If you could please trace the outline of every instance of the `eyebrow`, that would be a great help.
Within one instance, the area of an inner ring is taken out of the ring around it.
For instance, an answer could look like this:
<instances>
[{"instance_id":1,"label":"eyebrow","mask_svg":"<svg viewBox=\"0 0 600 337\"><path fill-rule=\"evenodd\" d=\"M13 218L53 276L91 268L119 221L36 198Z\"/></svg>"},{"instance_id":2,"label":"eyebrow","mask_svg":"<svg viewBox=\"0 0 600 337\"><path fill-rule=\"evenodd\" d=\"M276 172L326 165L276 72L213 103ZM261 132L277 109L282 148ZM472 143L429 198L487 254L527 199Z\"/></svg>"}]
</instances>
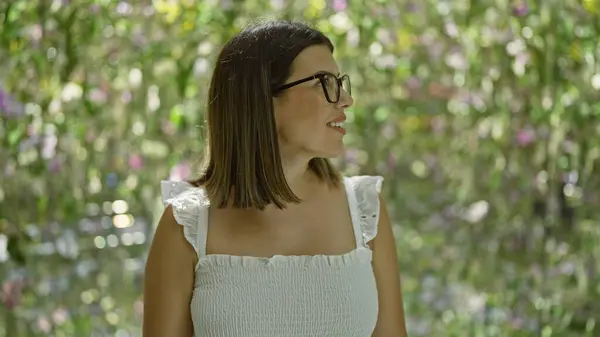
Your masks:
<instances>
[{"instance_id":1,"label":"eyebrow","mask_svg":"<svg viewBox=\"0 0 600 337\"><path fill-rule=\"evenodd\" d=\"M341 73L339 72L338 71L336 75L335 73L329 71L321 70L322 71L318 71L312 75L315 76L313 75L324 74L331 74L337 77L340 77Z\"/></svg>"}]
</instances>

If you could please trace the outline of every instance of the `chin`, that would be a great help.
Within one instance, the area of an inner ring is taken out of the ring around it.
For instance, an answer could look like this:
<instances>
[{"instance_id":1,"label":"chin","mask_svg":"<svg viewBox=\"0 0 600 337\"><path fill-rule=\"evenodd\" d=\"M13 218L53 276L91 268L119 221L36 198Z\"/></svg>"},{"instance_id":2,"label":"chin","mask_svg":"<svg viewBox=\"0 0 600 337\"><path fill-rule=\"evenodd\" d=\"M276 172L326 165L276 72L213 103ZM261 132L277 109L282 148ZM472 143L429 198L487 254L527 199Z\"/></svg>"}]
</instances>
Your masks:
<instances>
[{"instance_id":1,"label":"chin","mask_svg":"<svg viewBox=\"0 0 600 337\"><path fill-rule=\"evenodd\" d=\"M317 156L318 157L330 159L336 158L344 155L345 149L346 148L342 145L338 147L323 147L319 152Z\"/></svg>"},{"instance_id":2,"label":"chin","mask_svg":"<svg viewBox=\"0 0 600 337\"><path fill-rule=\"evenodd\" d=\"M343 141L341 138L337 139L326 138L318 139L314 139L317 140L310 143L304 146L304 152L311 158L325 158L332 159L338 157L343 156L345 152L345 146Z\"/></svg>"}]
</instances>

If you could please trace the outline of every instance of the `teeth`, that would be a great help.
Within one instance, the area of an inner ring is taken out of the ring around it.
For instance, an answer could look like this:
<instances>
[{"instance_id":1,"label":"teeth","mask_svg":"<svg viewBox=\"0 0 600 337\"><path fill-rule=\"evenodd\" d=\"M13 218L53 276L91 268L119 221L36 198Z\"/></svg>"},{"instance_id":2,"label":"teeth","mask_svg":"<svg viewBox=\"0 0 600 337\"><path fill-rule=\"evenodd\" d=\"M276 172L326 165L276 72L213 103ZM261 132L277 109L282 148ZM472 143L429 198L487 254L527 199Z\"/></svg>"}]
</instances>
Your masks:
<instances>
[{"instance_id":1,"label":"teeth","mask_svg":"<svg viewBox=\"0 0 600 337\"><path fill-rule=\"evenodd\" d=\"M339 127L340 127L340 128L344 126L344 123L342 122L331 122L327 124L331 125L329 126Z\"/></svg>"}]
</instances>

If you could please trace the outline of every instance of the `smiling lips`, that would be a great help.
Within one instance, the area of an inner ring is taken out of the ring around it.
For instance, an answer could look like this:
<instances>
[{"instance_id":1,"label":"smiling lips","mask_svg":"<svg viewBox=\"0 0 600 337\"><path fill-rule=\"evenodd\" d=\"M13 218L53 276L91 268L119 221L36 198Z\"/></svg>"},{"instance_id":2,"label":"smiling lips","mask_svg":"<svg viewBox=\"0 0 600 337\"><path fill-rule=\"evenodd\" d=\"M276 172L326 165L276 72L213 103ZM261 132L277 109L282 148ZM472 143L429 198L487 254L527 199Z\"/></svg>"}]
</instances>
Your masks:
<instances>
[{"instance_id":1,"label":"smiling lips","mask_svg":"<svg viewBox=\"0 0 600 337\"><path fill-rule=\"evenodd\" d=\"M343 115L337 118L332 121L328 122L326 125L331 128L343 134L344 136L346 133L346 131L344 127L344 122L346 119L346 117L347 116Z\"/></svg>"}]
</instances>

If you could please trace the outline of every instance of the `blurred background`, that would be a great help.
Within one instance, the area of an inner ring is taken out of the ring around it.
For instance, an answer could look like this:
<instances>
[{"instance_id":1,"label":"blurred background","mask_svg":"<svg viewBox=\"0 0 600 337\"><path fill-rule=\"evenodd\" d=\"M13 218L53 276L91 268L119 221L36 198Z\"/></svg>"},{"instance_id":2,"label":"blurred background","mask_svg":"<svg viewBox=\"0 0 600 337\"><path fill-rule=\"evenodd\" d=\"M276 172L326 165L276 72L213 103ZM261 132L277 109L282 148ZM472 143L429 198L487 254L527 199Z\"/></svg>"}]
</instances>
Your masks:
<instances>
[{"instance_id":1,"label":"blurred background","mask_svg":"<svg viewBox=\"0 0 600 337\"><path fill-rule=\"evenodd\" d=\"M213 62L223 43L253 19L267 17L304 20L326 33L336 45L335 55L343 72L350 73L356 103L349 114L346 156L336 163L347 174L377 174L385 176L384 192L395 226L410 336L583 336L600 337L600 2L596 0L372 0L147 0L131 1L93 0L2 0L0 10L0 337L43 336L141 336L142 273L148 248L161 208L159 185L161 179L179 180L196 177L203 151L203 119Z\"/></svg>"}]
</instances>

